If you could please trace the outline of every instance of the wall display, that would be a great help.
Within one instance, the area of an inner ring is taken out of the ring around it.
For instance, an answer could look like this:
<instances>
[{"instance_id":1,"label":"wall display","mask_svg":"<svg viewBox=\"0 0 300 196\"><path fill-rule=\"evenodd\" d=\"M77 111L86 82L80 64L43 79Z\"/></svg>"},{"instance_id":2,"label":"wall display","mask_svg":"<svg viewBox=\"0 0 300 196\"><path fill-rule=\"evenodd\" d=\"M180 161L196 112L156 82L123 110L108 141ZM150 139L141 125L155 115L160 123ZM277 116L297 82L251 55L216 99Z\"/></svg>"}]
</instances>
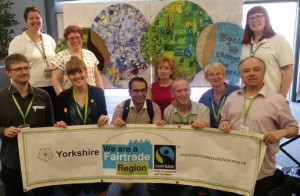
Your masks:
<instances>
[{"instance_id":1,"label":"wall display","mask_svg":"<svg viewBox=\"0 0 300 196\"><path fill-rule=\"evenodd\" d=\"M172 1L168 1L148 1L138 2L138 1L113 4L109 3L85 4L81 3L67 4L64 5L64 23L66 27L69 24L76 24L80 26L90 28L91 44L93 51L103 64L100 67L103 73L103 78L106 88L127 88L129 80L135 76L142 76L151 84L152 72L151 65L158 56L164 55L169 56L174 59L178 70L190 80L192 86L203 86L205 80L202 76L203 62L198 58L204 53L197 49L198 46L207 46L208 41L200 37L201 33L209 26L215 24L216 34L212 36L215 48L210 47L211 51L217 53L210 56L212 61L220 60L224 63L230 64L222 58L215 58L218 52L226 54L231 53L234 47L238 48L238 42L235 46L225 47L225 41L221 41L216 39L223 39L218 32L236 32L236 26L241 24L243 0L226 0L219 2L216 0L198 0L184 1L186 0ZM234 34L230 33L231 38L239 40L240 33ZM229 83L236 83L236 79L228 79ZM234 70L227 70L234 75ZM89 12L83 12L83 10L89 10ZM233 30L229 29L233 26Z\"/></svg>"},{"instance_id":2,"label":"wall display","mask_svg":"<svg viewBox=\"0 0 300 196\"><path fill-rule=\"evenodd\" d=\"M226 22L221 22L219 23L212 24L203 30L198 39L196 52L198 61L202 69L209 63L212 63L217 61L223 63L226 68L226 79L228 83L233 84L239 84L239 78L238 68L242 47L241 43L243 36L243 29L238 25ZM197 86L201 81L205 80L204 75L199 71L192 82L192 86Z\"/></svg>"}]
</instances>

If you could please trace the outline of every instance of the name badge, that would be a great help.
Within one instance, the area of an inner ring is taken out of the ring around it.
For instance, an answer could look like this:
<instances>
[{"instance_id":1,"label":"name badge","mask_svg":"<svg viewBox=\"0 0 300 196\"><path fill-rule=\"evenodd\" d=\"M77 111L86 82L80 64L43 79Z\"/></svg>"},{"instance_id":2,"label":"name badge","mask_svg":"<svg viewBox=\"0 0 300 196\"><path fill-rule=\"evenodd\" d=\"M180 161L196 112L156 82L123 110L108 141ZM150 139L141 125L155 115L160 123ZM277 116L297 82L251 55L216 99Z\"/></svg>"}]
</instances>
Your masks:
<instances>
[{"instance_id":1,"label":"name badge","mask_svg":"<svg viewBox=\"0 0 300 196\"><path fill-rule=\"evenodd\" d=\"M35 112L37 111L35 110L41 109L45 109L45 106L32 106Z\"/></svg>"},{"instance_id":2,"label":"name badge","mask_svg":"<svg viewBox=\"0 0 300 196\"><path fill-rule=\"evenodd\" d=\"M248 126L240 125L239 131L248 132L250 131L250 128Z\"/></svg>"}]
</instances>

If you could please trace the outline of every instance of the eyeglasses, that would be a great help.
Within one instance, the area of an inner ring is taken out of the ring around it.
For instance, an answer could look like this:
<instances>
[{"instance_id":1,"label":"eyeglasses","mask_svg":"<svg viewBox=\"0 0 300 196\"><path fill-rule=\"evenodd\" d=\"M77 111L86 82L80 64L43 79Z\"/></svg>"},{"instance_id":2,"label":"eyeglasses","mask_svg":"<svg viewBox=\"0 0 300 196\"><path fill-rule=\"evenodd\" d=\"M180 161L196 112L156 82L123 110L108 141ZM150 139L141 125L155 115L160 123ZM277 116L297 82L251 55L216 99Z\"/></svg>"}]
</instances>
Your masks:
<instances>
[{"instance_id":1,"label":"eyeglasses","mask_svg":"<svg viewBox=\"0 0 300 196\"><path fill-rule=\"evenodd\" d=\"M75 36L73 37L68 37L68 40L72 40L71 41L82 39L80 36Z\"/></svg>"},{"instance_id":2,"label":"eyeglasses","mask_svg":"<svg viewBox=\"0 0 300 196\"><path fill-rule=\"evenodd\" d=\"M137 94L142 93L143 94L147 93L147 89L133 89L130 91L134 94Z\"/></svg>"},{"instance_id":3,"label":"eyeglasses","mask_svg":"<svg viewBox=\"0 0 300 196\"><path fill-rule=\"evenodd\" d=\"M261 18L264 18L264 15L262 14L259 15L251 16L247 19L251 22L253 22L255 19L255 21L259 21L263 19Z\"/></svg>"},{"instance_id":4,"label":"eyeglasses","mask_svg":"<svg viewBox=\"0 0 300 196\"><path fill-rule=\"evenodd\" d=\"M207 75L209 76L208 77L212 78L215 77L219 77L223 75L223 73L219 73L213 74L215 73L211 73Z\"/></svg>"},{"instance_id":5,"label":"eyeglasses","mask_svg":"<svg viewBox=\"0 0 300 196\"><path fill-rule=\"evenodd\" d=\"M30 67L28 66L24 67L21 67L8 69L11 71L22 72L23 70L26 71L30 70Z\"/></svg>"}]
</instances>

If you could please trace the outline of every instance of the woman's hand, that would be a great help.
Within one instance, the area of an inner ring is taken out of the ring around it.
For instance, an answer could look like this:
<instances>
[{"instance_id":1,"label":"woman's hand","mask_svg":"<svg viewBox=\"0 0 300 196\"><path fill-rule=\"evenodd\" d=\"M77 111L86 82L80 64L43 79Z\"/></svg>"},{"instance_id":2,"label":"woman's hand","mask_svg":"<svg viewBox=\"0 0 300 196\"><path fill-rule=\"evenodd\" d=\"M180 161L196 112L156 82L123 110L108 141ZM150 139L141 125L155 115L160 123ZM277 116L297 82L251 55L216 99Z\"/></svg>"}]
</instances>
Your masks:
<instances>
[{"instance_id":1,"label":"woman's hand","mask_svg":"<svg viewBox=\"0 0 300 196\"><path fill-rule=\"evenodd\" d=\"M109 117L106 115L101 115L98 120L97 125L100 127L108 124L109 122Z\"/></svg>"},{"instance_id":2,"label":"woman's hand","mask_svg":"<svg viewBox=\"0 0 300 196\"><path fill-rule=\"evenodd\" d=\"M58 121L55 123L55 127L63 128L67 128L67 124L63 121Z\"/></svg>"}]
</instances>

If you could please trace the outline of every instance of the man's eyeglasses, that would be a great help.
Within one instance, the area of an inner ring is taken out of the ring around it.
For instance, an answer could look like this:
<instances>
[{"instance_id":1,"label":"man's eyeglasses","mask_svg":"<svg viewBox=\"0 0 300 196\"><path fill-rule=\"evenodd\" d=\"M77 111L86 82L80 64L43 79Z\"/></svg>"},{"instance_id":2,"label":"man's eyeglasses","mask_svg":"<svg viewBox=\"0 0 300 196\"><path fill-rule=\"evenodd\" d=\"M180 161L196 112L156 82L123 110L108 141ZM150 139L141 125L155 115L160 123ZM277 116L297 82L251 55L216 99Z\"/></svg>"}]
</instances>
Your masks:
<instances>
[{"instance_id":1,"label":"man's eyeglasses","mask_svg":"<svg viewBox=\"0 0 300 196\"><path fill-rule=\"evenodd\" d=\"M251 16L247 19L252 22L255 20L255 21L259 21L265 16L262 14L259 15Z\"/></svg>"},{"instance_id":2,"label":"man's eyeglasses","mask_svg":"<svg viewBox=\"0 0 300 196\"><path fill-rule=\"evenodd\" d=\"M130 91L134 94L137 94L142 93L143 94L147 93L147 89L133 89Z\"/></svg>"},{"instance_id":3,"label":"man's eyeglasses","mask_svg":"<svg viewBox=\"0 0 300 196\"><path fill-rule=\"evenodd\" d=\"M21 67L8 69L10 70L8 71L11 71L22 72L23 70L26 71L30 70L30 67L28 66L24 67Z\"/></svg>"}]
</instances>

